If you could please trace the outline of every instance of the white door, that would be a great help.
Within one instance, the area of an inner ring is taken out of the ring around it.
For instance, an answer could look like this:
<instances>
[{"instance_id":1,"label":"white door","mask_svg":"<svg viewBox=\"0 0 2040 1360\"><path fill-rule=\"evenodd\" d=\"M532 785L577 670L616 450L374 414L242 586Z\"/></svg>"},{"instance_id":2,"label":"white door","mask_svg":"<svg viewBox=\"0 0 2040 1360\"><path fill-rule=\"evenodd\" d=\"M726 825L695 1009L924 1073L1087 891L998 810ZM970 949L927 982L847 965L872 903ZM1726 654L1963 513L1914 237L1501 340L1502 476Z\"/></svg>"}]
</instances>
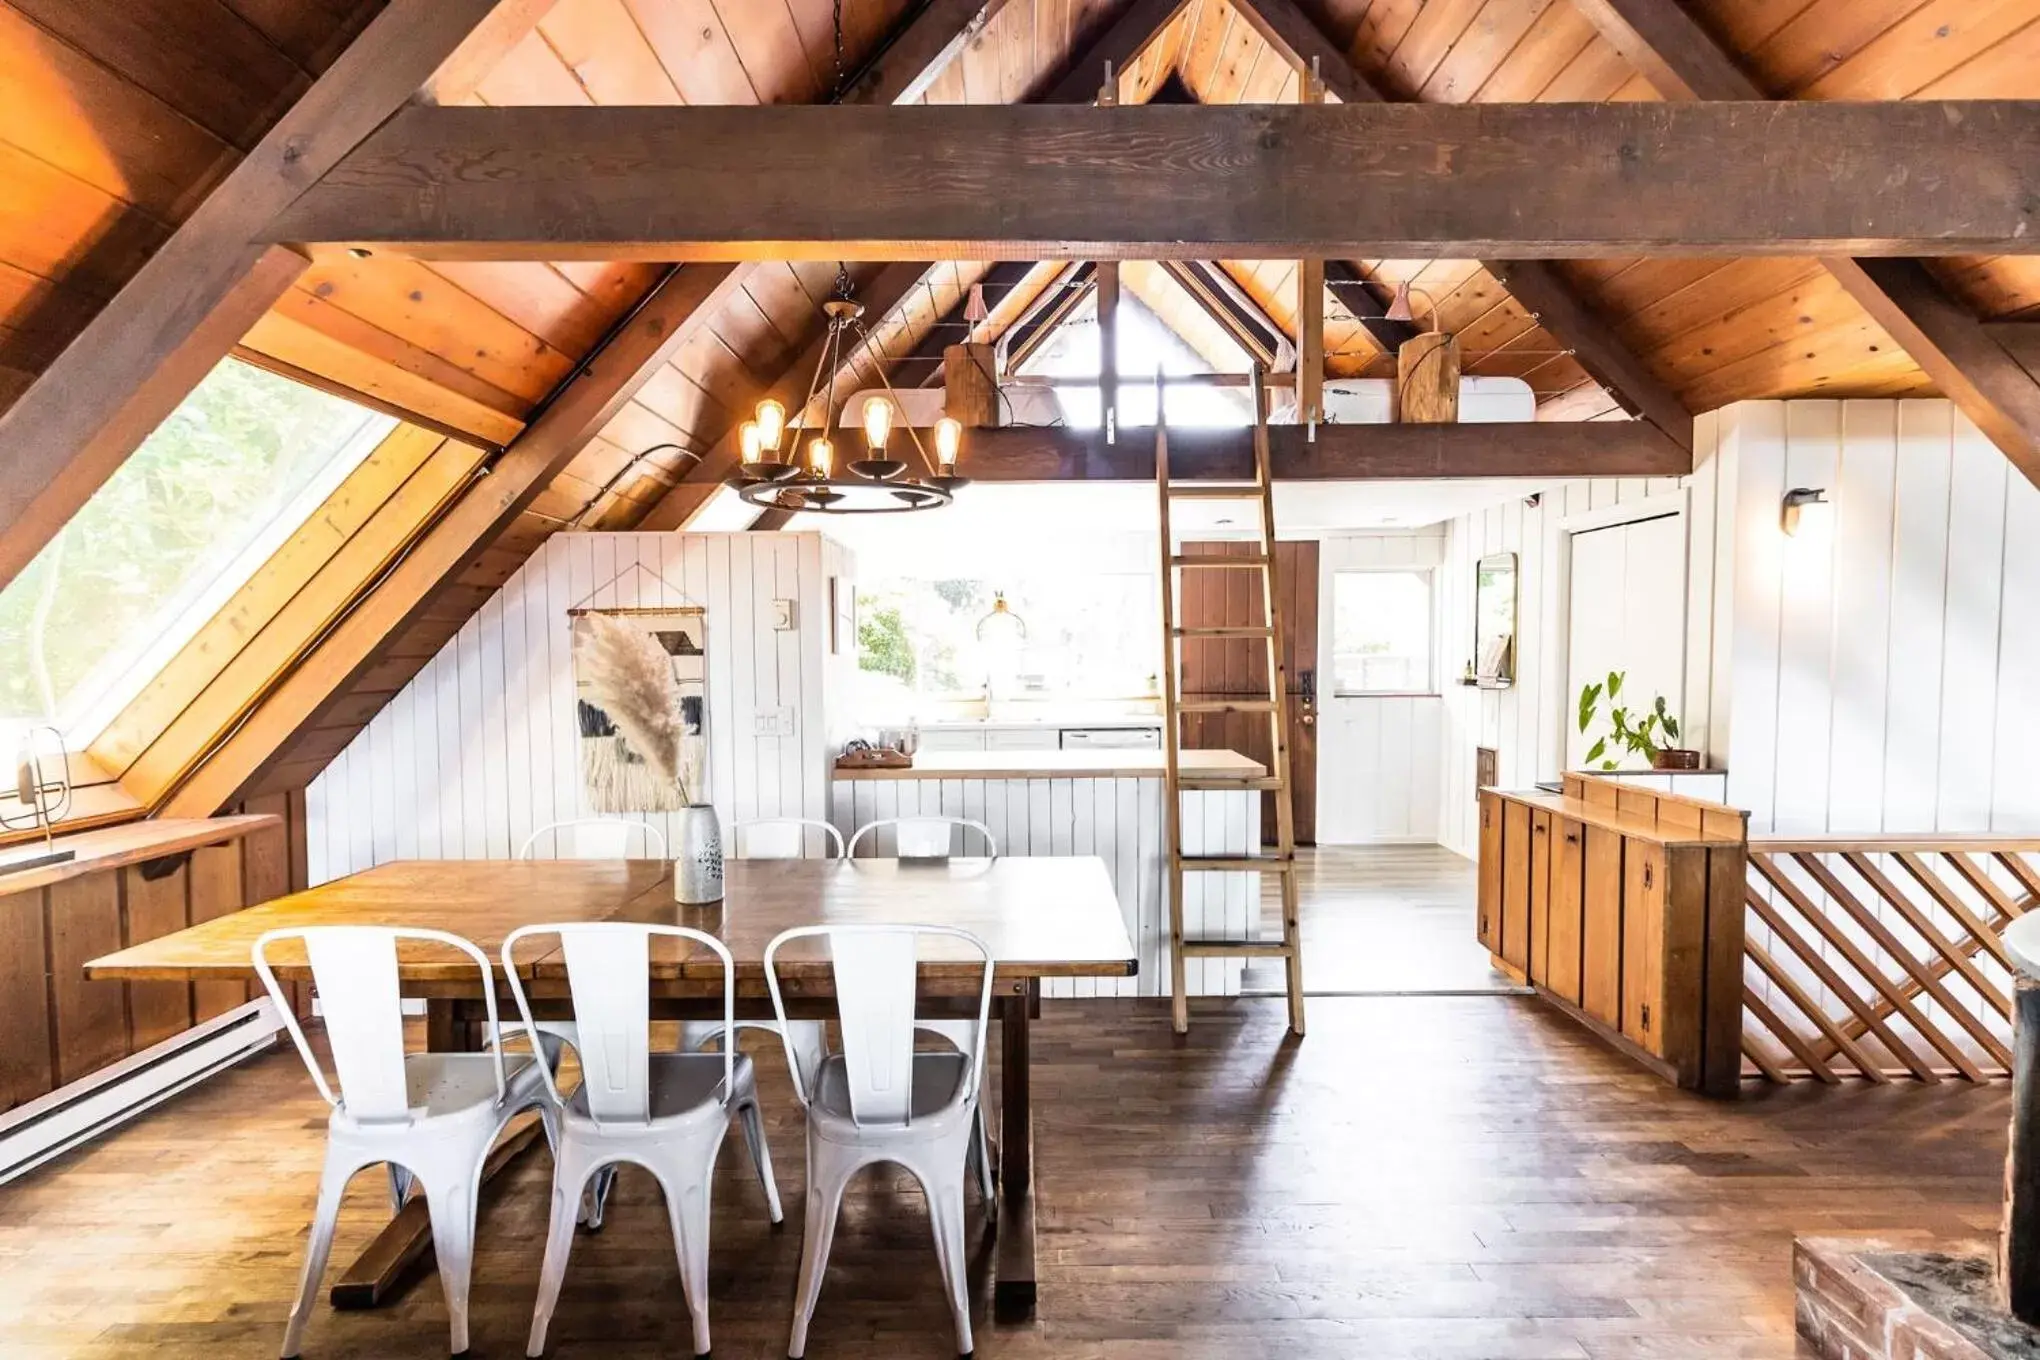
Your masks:
<instances>
[{"instance_id":1,"label":"white door","mask_svg":"<svg viewBox=\"0 0 2040 1360\"><path fill-rule=\"evenodd\" d=\"M1659 695L1683 725L1686 523L1680 513L1575 533L1571 537L1569 600L1568 686L1563 696L1567 770L1579 768L1594 737L1605 730L1606 700L1591 734L1583 736L1577 728L1577 701L1582 688L1617 670L1625 675L1620 701L1639 719ZM1641 758L1624 755L1623 766L1642 768Z\"/></svg>"}]
</instances>

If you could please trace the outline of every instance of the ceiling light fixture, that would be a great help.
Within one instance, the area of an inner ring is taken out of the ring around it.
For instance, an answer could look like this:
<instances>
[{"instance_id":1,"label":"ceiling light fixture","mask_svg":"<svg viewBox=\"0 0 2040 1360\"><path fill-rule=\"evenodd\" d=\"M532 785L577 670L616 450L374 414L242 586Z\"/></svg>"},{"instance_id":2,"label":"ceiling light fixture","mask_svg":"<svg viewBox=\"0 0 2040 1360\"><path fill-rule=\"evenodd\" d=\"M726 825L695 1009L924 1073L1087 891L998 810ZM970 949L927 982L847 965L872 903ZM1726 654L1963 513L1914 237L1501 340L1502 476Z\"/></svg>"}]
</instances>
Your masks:
<instances>
[{"instance_id":1,"label":"ceiling light fixture","mask_svg":"<svg viewBox=\"0 0 2040 1360\"><path fill-rule=\"evenodd\" d=\"M934 428L935 458L931 460L890 382L882 355L863 320L864 307L854 300L847 272L839 267L836 295L823 305L829 325L805 400L791 421L785 405L770 396L758 403L752 419L740 426L740 467L729 483L746 502L769 509L830 514L900 513L937 508L952 502L954 490L966 481L955 472L964 434L961 422L945 416ZM838 472L831 432L835 427L837 381L856 362L860 345L866 362L878 375L885 392L868 395L857 415L866 448ZM911 468L894 427L900 426L927 475L908 476Z\"/></svg>"}]
</instances>

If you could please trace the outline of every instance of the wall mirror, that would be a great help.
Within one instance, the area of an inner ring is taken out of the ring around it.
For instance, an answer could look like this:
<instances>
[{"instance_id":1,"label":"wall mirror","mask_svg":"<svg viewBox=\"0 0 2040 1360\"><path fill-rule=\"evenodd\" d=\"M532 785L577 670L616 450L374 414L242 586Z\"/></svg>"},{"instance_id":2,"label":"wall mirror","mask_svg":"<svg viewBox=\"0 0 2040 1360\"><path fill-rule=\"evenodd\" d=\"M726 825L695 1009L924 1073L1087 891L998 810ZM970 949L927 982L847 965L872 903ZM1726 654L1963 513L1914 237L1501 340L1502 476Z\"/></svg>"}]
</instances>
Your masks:
<instances>
[{"instance_id":1,"label":"wall mirror","mask_svg":"<svg viewBox=\"0 0 2040 1360\"><path fill-rule=\"evenodd\" d=\"M1477 563L1475 663L1475 682L1483 686L1498 687L1512 684L1518 601L1517 578L1517 553L1507 552L1483 556Z\"/></svg>"}]
</instances>

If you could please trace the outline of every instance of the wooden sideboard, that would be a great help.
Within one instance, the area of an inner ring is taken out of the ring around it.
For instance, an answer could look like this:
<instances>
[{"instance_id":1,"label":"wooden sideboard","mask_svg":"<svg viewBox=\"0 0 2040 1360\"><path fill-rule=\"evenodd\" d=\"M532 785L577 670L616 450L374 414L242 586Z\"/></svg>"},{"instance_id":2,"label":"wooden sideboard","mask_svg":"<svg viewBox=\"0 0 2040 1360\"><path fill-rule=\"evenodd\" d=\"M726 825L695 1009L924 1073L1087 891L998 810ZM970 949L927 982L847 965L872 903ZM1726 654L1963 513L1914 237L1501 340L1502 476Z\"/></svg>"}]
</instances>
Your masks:
<instances>
[{"instance_id":1,"label":"wooden sideboard","mask_svg":"<svg viewBox=\"0 0 2040 1360\"><path fill-rule=\"evenodd\" d=\"M1567 774L1561 792L1480 790L1478 936L1502 968L1668 1081L1715 1095L1735 1095L1740 1084L1747 815L1735 808L1580 774Z\"/></svg>"},{"instance_id":2,"label":"wooden sideboard","mask_svg":"<svg viewBox=\"0 0 2040 1360\"><path fill-rule=\"evenodd\" d=\"M205 819L140 821L59 837L58 846L75 851L74 861L0 875L0 1048L0 1112L14 1109L249 1001L249 983L96 982L85 979L83 965L93 958L286 893L303 870L295 864L284 817L266 814ZM0 862L41 850L33 842L0 852Z\"/></svg>"}]
</instances>

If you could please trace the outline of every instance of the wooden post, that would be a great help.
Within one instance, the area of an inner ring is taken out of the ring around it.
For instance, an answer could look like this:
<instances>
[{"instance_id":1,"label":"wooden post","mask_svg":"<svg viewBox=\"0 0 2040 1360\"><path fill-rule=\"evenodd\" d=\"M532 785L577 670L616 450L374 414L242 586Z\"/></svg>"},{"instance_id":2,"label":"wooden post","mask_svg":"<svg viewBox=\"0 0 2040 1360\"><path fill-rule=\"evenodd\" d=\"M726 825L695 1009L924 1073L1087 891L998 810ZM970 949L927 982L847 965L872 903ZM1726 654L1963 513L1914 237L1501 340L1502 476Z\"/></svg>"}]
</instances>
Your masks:
<instances>
[{"instance_id":1,"label":"wooden post","mask_svg":"<svg viewBox=\"0 0 2040 1360\"><path fill-rule=\"evenodd\" d=\"M967 427L990 427L998 424L998 392L995 376L996 355L993 345L982 343L948 345L943 352L945 414Z\"/></svg>"},{"instance_id":2,"label":"wooden post","mask_svg":"<svg viewBox=\"0 0 2040 1360\"><path fill-rule=\"evenodd\" d=\"M1456 339L1447 333L1433 332L1417 336L1402 345L1398 351L1397 420L1407 423L1455 423L1458 418L1458 396L1460 361Z\"/></svg>"},{"instance_id":3,"label":"wooden post","mask_svg":"<svg viewBox=\"0 0 2040 1360\"><path fill-rule=\"evenodd\" d=\"M2021 975L2017 978L2014 1002L2014 1062L2012 1108L2005 1178L2005 1196L1998 1253L1997 1290L2003 1306L2023 1322L2040 1326L2040 983Z\"/></svg>"},{"instance_id":4,"label":"wooden post","mask_svg":"<svg viewBox=\"0 0 2040 1360\"><path fill-rule=\"evenodd\" d=\"M1298 310L1297 418L1300 423L1313 424L1323 419L1323 386L1325 375L1324 338L1325 296L1325 262L1321 259L1307 259L1297 262Z\"/></svg>"}]
</instances>

